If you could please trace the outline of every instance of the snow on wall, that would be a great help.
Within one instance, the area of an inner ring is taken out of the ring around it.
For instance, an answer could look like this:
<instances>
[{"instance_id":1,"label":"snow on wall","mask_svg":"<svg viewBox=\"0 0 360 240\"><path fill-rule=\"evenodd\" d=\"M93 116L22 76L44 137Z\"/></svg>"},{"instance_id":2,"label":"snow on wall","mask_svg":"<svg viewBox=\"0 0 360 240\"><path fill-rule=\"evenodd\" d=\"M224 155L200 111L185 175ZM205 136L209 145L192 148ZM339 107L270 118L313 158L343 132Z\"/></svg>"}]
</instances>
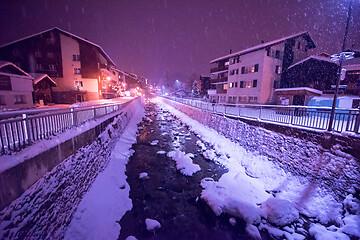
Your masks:
<instances>
[{"instance_id":1,"label":"snow on wall","mask_svg":"<svg viewBox=\"0 0 360 240\"><path fill-rule=\"evenodd\" d=\"M65 233L66 227L70 222L75 211L83 196L87 192L97 176L101 172L105 169L111 159L111 154L118 137L123 134L125 128L139 108L144 108L140 99L125 107L122 111L124 113L115 118L99 136L97 140L86 146L81 148L73 155L69 157L59 164L51 171L47 173L8 206L0 211L0 239L62 239Z\"/></svg>"},{"instance_id":2,"label":"snow on wall","mask_svg":"<svg viewBox=\"0 0 360 240\"><path fill-rule=\"evenodd\" d=\"M305 133L309 139L302 139L289 136L245 123L239 120L227 118L221 115L217 115L200 109L195 108L165 99L163 101L201 123L216 130L221 134L242 146L248 150L257 152L261 155L263 155L274 161L279 163L288 170L294 173L310 177L312 180L325 187L331 187L333 191L339 194L348 191L352 192L354 186L360 187L360 161L349 154L342 151L342 146L338 145L333 146L329 151L318 144L318 138L313 143L311 133Z\"/></svg>"}]
</instances>

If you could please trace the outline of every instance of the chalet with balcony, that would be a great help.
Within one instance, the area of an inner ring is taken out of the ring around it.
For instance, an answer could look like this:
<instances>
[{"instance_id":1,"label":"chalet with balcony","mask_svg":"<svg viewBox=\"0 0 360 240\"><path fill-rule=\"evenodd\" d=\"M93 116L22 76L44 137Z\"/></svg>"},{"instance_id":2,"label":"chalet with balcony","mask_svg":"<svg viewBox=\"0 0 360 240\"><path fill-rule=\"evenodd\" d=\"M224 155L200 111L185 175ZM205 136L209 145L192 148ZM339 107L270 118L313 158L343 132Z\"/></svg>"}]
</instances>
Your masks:
<instances>
[{"instance_id":1,"label":"chalet with balcony","mask_svg":"<svg viewBox=\"0 0 360 240\"><path fill-rule=\"evenodd\" d=\"M110 70L115 64L100 46L83 38L55 27L54 28L11 42L0 47L0 59L12 62L26 72L47 74L57 84L53 88L53 92L52 97L55 103L72 103L80 101L96 100L115 96L102 88L110 85L102 81L109 81L105 72Z\"/></svg>"},{"instance_id":2,"label":"chalet with balcony","mask_svg":"<svg viewBox=\"0 0 360 240\"><path fill-rule=\"evenodd\" d=\"M309 49L315 48L315 45L310 36L306 31L262 44L220 57L211 61L211 63L217 66L211 68L212 80L212 84L216 85L216 92L213 91L209 92L210 99L214 99L218 102L223 103L234 103L273 104L277 102L276 101L275 89L280 87L280 83L283 81L282 74L289 67L294 63L299 61L307 57Z\"/></svg>"}]
</instances>

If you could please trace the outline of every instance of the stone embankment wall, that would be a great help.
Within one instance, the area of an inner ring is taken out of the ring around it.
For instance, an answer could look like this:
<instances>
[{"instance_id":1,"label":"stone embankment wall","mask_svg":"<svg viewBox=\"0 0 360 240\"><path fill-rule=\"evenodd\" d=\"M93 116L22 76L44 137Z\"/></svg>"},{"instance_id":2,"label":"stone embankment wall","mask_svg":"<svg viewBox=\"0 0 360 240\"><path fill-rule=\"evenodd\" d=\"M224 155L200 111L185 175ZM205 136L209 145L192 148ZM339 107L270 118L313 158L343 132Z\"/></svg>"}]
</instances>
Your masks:
<instances>
[{"instance_id":1,"label":"stone embankment wall","mask_svg":"<svg viewBox=\"0 0 360 240\"><path fill-rule=\"evenodd\" d=\"M320 132L295 128L268 123L262 123L255 121L227 117L176 102L164 98L163 101L197 121L217 131L221 134L242 146L248 150L257 152L280 164L286 169L296 174L303 175L311 178L319 184L329 187L339 195L343 195L345 191L352 191L360 189L360 136L343 136L324 132Z\"/></svg>"},{"instance_id":2,"label":"stone embankment wall","mask_svg":"<svg viewBox=\"0 0 360 240\"><path fill-rule=\"evenodd\" d=\"M125 106L118 112L112 116L100 121L97 125L90 129L75 136L71 137L65 141L49 149L45 150L36 156L26 160L11 168L0 173L0 210L7 206L10 203L17 198L48 172L49 172L61 162L72 155L78 150L96 140L100 141L99 135L108 127L108 125L114 122L114 120L121 119L121 124L126 126L137 106L141 103L141 99L137 98L124 104ZM117 122L116 126L120 128ZM31 148L32 146L27 147Z\"/></svg>"}]
</instances>

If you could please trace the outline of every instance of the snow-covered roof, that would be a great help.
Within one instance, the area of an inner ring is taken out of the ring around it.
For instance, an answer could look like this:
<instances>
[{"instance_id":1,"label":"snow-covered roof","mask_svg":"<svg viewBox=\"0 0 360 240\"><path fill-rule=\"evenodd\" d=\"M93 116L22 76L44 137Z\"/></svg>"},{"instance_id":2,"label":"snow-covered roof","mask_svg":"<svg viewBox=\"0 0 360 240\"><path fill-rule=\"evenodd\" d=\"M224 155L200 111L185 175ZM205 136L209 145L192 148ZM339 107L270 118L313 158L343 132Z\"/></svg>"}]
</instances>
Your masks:
<instances>
[{"instance_id":1,"label":"snow-covered roof","mask_svg":"<svg viewBox=\"0 0 360 240\"><path fill-rule=\"evenodd\" d=\"M55 85L53 86L57 86L56 82L50 78L47 74L41 73L30 73L30 74L34 79L34 83L35 85L45 78L47 78Z\"/></svg>"},{"instance_id":2,"label":"snow-covered roof","mask_svg":"<svg viewBox=\"0 0 360 240\"><path fill-rule=\"evenodd\" d=\"M350 65L346 65L342 67L344 68L348 71L353 71L360 70L360 64L354 64Z\"/></svg>"},{"instance_id":3,"label":"snow-covered roof","mask_svg":"<svg viewBox=\"0 0 360 240\"><path fill-rule=\"evenodd\" d=\"M303 63L311 59L313 59L321 61L325 61L330 63L337 64L333 61L331 61L331 59L326 57L314 55L310 56L288 67L288 69L289 69L293 67Z\"/></svg>"},{"instance_id":4,"label":"snow-covered roof","mask_svg":"<svg viewBox=\"0 0 360 240\"><path fill-rule=\"evenodd\" d=\"M6 61L0 61L0 69L6 66L11 66L15 68L21 72L28 77L32 78L31 77L31 76L20 68L14 64L10 62Z\"/></svg>"},{"instance_id":5,"label":"snow-covered roof","mask_svg":"<svg viewBox=\"0 0 360 240\"><path fill-rule=\"evenodd\" d=\"M315 46L315 45L307 31L303 31L305 32L302 32L285 37L272 41L268 42L252 47L242 50L238 52L229 54L215 59L210 62L211 63L217 62L218 61L223 60L239 55L243 55L247 53L255 51L274 45L281 43L289 39L302 36L309 38L306 40L311 43L313 49Z\"/></svg>"},{"instance_id":6,"label":"snow-covered roof","mask_svg":"<svg viewBox=\"0 0 360 240\"><path fill-rule=\"evenodd\" d=\"M280 92L297 91L306 91L322 95L322 91L315 89L307 87L298 87L296 88L283 88L275 89L275 92Z\"/></svg>"},{"instance_id":7,"label":"snow-covered roof","mask_svg":"<svg viewBox=\"0 0 360 240\"><path fill-rule=\"evenodd\" d=\"M78 36L74 34L61 29L57 27L53 27L53 28L45 30L41 32L27 36L23 38L13 41L9 43L3 44L5 45L0 46L0 48L11 45L18 42L31 38L35 36L40 35L47 32L51 31L56 30L66 35L70 36L79 40L85 42L94 46L98 48L106 57L113 65L115 65L113 61L112 60L102 48L98 45L88 40Z\"/></svg>"}]
</instances>

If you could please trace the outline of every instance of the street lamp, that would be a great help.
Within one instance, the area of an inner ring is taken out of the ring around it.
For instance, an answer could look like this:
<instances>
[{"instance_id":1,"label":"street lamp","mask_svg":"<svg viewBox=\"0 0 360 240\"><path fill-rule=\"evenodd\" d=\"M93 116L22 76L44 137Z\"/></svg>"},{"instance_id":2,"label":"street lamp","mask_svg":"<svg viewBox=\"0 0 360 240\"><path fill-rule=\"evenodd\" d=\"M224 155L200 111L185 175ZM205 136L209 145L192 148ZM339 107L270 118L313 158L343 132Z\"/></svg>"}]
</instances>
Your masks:
<instances>
[{"instance_id":1,"label":"street lamp","mask_svg":"<svg viewBox=\"0 0 360 240\"><path fill-rule=\"evenodd\" d=\"M332 131L332 127L334 119L336 105L338 92L339 86L341 79L341 73L342 69L343 61L353 58L354 54L355 53L349 52L345 52L345 48L348 32L349 25L352 7L353 0L350 0L349 8L348 12L347 17L346 27L344 36L342 48L342 52L340 54L336 54L332 56L331 55L331 60L335 61L339 61L338 78L336 82L336 86L333 101L330 117L328 128L328 131Z\"/></svg>"}]
</instances>

